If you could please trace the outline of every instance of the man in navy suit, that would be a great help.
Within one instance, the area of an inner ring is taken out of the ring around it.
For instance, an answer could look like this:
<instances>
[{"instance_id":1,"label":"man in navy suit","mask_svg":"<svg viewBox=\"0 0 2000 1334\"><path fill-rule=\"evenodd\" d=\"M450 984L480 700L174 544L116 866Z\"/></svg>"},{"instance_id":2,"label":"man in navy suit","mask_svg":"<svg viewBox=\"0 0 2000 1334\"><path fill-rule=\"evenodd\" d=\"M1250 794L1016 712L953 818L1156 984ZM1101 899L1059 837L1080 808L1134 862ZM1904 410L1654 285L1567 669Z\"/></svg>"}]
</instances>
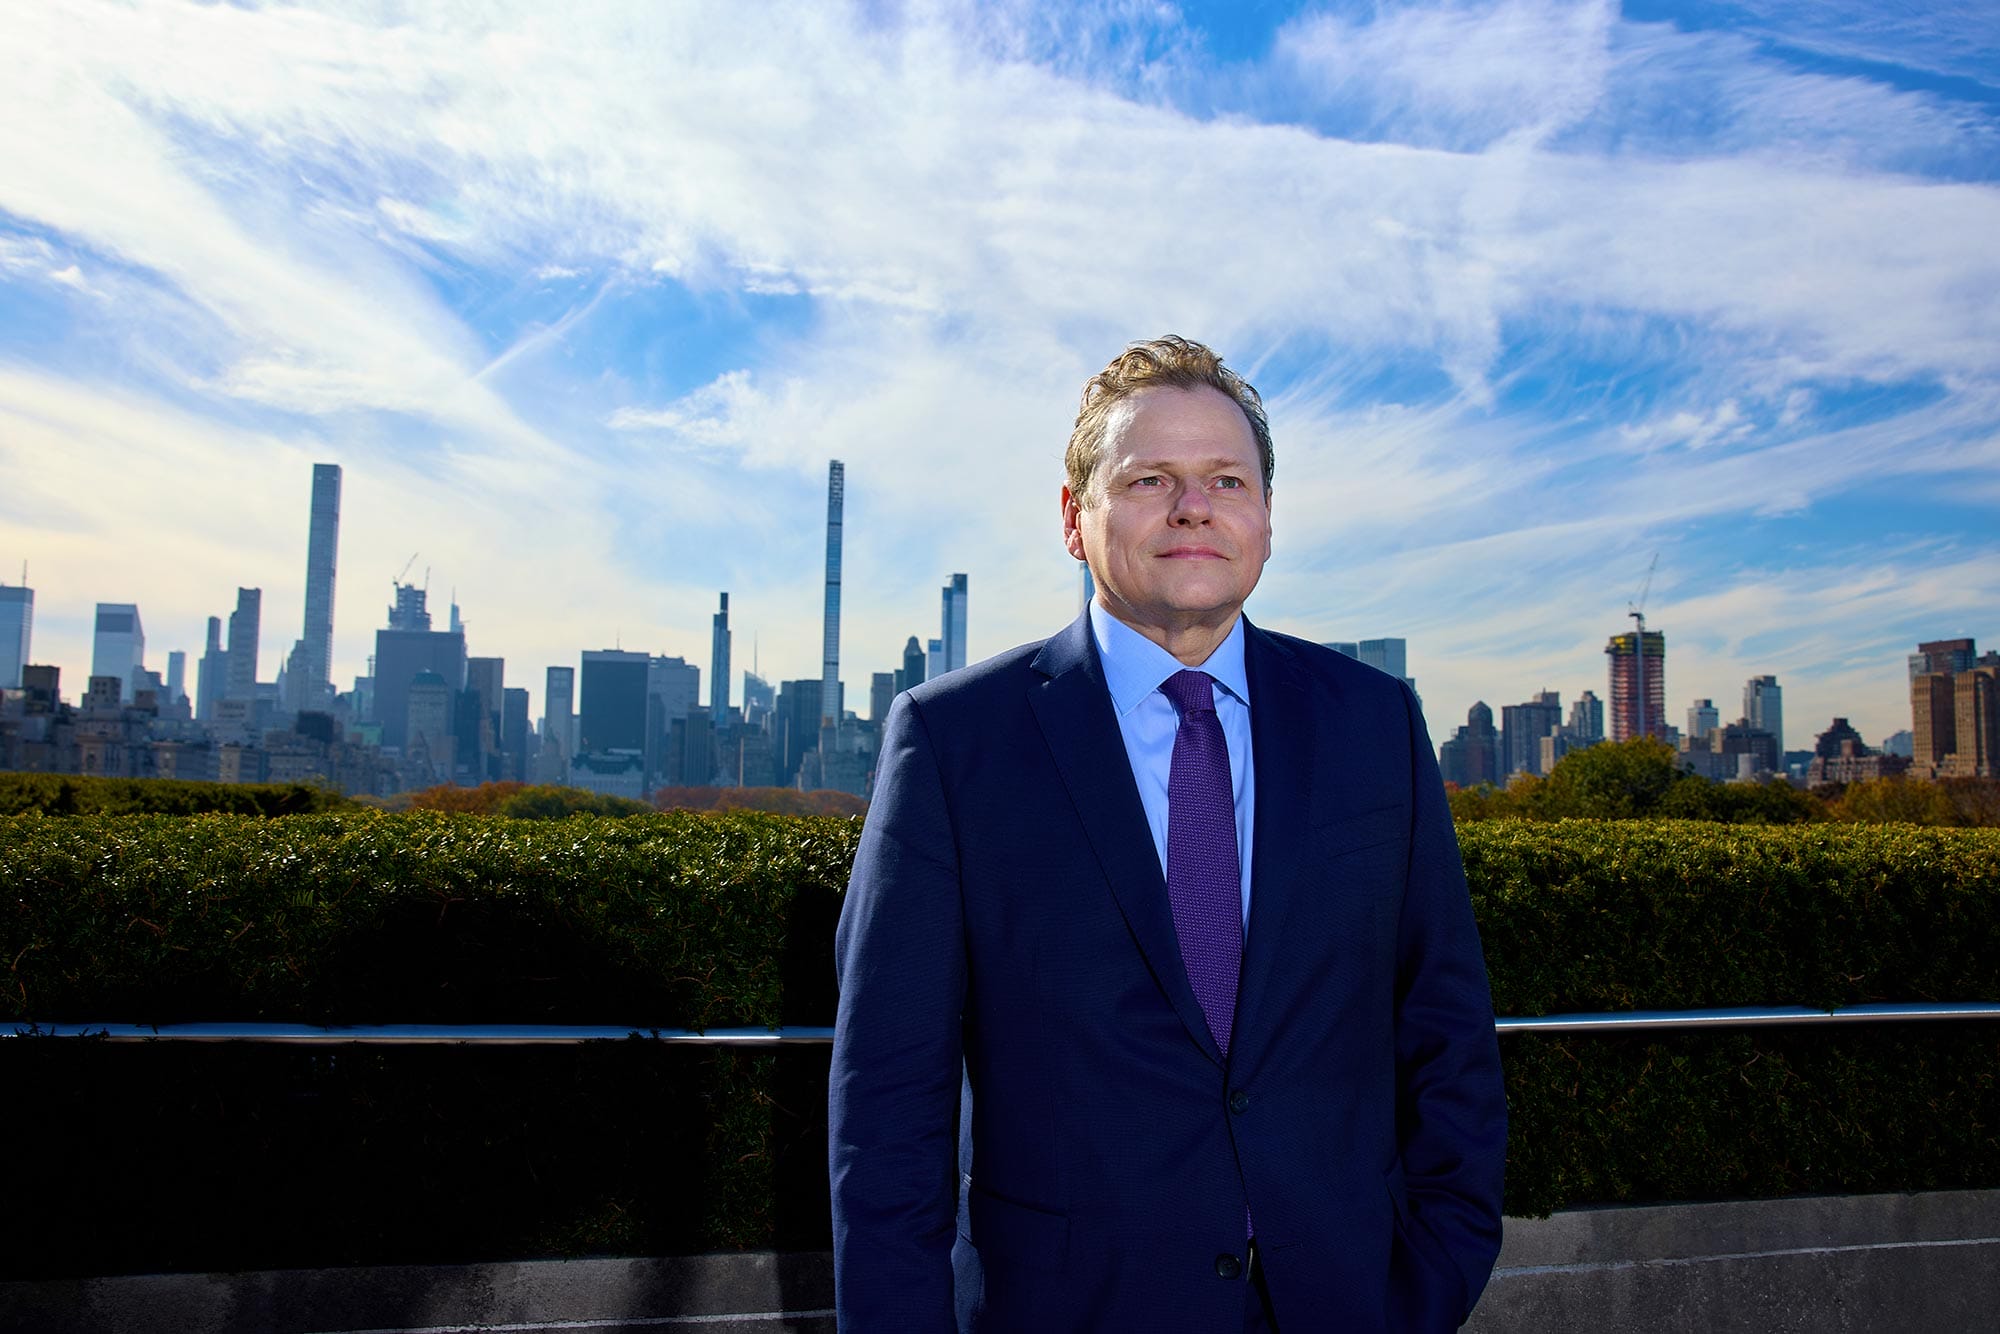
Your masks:
<instances>
[{"instance_id":1,"label":"man in navy suit","mask_svg":"<svg viewBox=\"0 0 2000 1334\"><path fill-rule=\"evenodd\" d=\"M1472 1310L1498 1252L1506 1115L1488 986L1450 817L1418 705L1406 684L1314 644L1254 628L1240 614L1270 552L1272 444L1259 396L1204 346L1171 337L1132 346L1086 386L1061 497L1065 544L1095 577L1094 604L1060 635L923 684L898 698L885 727L874 793L836 938L840 995L829 1103L837 1304L843 1331L934 1332L1454 1330Z\"/></svg>"}]
</instances>

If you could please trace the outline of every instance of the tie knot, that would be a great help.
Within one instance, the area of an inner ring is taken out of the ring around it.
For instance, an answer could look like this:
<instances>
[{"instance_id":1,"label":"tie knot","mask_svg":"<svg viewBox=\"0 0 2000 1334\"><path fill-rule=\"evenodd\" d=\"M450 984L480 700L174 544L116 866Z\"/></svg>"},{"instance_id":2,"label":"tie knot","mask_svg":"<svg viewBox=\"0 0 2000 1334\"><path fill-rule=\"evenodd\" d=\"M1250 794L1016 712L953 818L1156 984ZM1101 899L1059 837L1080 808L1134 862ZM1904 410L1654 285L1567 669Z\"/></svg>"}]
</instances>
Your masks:
<instances>
[{"instance_id":1,"label":"tie knot","mask_svg":"<svg viewBox=\"0 0 2000 1334\"><path fill-rule=\"evenodd\" d=\"M1182 719L1203 711L1214 712L1212 679L1207 673L1195 670L1183 670L1169 677L1160 687Z\"/></svg>"}]
</instances>

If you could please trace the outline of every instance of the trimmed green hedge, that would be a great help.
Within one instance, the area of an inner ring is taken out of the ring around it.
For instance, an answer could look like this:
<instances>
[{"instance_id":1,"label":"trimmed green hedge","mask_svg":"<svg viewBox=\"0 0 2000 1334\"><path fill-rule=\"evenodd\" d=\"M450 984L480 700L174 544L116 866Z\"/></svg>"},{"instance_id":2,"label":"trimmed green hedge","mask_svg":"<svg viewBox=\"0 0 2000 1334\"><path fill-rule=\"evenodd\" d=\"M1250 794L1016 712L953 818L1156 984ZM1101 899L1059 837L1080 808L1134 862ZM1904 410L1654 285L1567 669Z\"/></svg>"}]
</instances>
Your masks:
<instances>
[{"instance_id":1,"label":"trimmed green hedge","mask_svg":"<svg viewBox=\"0 0 2000 1334\"><path fill-rule=\"evenodd\" d=\"M2000 831L1852 825L1730 826L1682 822L1494 821L1461 827L1459 834L1499 1014L1791 1004L1829 1008L1862 1002L2000 1000Z\"/></svg>"},{"instance_id":2,"label":"trimmed green hedge","mask_svg":"<svg viewBox=\"0 0 2000 1334\"><path fill-rule=\"evenodd\" d=\"M858 822L739 814L535 822L415 813L293 817L17 817L0 821L0 1007L8 1018L134 1022L235 1019L365 1022L610 1022L665 1026L831 1022L831 935ZM139 1049L68 1040L0 1043L4 1086L36 1093L0 1098L8 1143L37 1146L16 1203L0 1207L0 1253L20 1274L94 1268L224 1267L825 1243L824 1054L669 1053L648 1044L605 1044L581 1052ZM2000 832L1899 827L1490 822L1460 829L1500 1013L1785 1003L2000 999ZM1857 1030L1503 1038L1512 1121L1508 1207L1521 1214L1586 1202L2000 1185L2000 1023ZM189 1176L194 1162L249 1164L248 1181L204 1204ZM90 1201L125 1200L112 1233ZM346 1167L297 1166L300 1152Z\"/></svg>"},{"instance_id":3,"label":"trimmed green hedge","mask_svg":"<svg viewBox=\"0 0 2000 1334\"><path fill-rule=\"evenodd\" d=\"M45 819L26 815L0 824L0 855L14 910L0 926L0 956L10 960L0 1011L6 1018L65 1017L151 1023L228 1019L321 1022L599 1022L672 1027L824 1021L790 1014L804 1001L821 1017L831 1007L830 940L837 899L859 832L854 822L744 814L526 821L415 812L398 815L324 815L265 821L227 816Z\"/></svg>"},{"instance_id":4,"label":"trimmed green hedge","mask_svg":"<svg viewBox=\"0 0 2000 1334\"><path fill-rule=\"evenodd\" d=\"M350 809L357 804L333 791L305 784L225 784L163 779L133 779L9 772L0 772L0 816L33 813L66 816L148 814L184 815L220 813L271 817Z\"/></svg>"}]
</instances>

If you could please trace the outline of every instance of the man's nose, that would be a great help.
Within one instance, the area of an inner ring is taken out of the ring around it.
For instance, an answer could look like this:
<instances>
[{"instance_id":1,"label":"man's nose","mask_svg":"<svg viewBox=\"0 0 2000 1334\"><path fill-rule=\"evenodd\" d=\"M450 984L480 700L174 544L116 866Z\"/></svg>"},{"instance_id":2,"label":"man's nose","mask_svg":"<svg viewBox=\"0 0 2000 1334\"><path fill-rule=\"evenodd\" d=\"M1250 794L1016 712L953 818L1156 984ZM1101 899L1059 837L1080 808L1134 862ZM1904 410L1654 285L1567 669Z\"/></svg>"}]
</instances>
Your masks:
<instances>
[{"instance_id":1,"label":"man's nose","mask_svg":"<svg viewBox=\"0 0 2000 1334\"><path fill-rule=\"evenodd\" d=\"M1171 519L1175 524L1190 524L1208 521L1213 513L1206 490L1197 482L1189 482L1181 485L1178 489Z\"/></svg>"}]
</instances>

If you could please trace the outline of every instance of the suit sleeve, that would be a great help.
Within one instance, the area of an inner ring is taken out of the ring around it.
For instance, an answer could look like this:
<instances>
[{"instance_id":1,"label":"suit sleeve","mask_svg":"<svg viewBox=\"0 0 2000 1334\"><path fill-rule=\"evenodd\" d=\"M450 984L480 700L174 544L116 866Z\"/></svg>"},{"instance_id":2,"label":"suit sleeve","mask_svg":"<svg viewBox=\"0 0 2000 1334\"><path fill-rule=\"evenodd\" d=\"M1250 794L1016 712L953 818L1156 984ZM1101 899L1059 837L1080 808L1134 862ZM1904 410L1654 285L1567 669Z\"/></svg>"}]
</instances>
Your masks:
<instances>
[{"instance_id":1,"label":"suit sleeve","mask_svg":"<svg viewBox=\"0 0 2000 1334\"><path fill-rule=\"evenodd\" d=\"M1396 1019L1397 1114L1403 1196L1399 1201L1402 1242L1392 1276L1392 1308L1402 1308L1401 1328L1452 1330L1465 1320L1483 1289L1499 1251L1506 1138L1506 1104L1488 981L1455 833L1434 755L1415 698L1405 689L1413 764L1413 824L1406 893L1398 931Z\"/></svg>"},{"instance_id":2,"label":"suit sleeve","mask_svg":"<svg viewBox=\"0 0 2000 1334\"><path fill-rule=\"evenodd\" d=\"M956 1148L954 1129L962 1069L962 1013L967 972L956 840L943 782L920 707L906 694L896 700L885 725L873 794L835 937L839 999L829 1083L829 1156L838 1324L848 1334L955 1330L951 1251L956 1232Z\"/></svg>"}]
</instances>

